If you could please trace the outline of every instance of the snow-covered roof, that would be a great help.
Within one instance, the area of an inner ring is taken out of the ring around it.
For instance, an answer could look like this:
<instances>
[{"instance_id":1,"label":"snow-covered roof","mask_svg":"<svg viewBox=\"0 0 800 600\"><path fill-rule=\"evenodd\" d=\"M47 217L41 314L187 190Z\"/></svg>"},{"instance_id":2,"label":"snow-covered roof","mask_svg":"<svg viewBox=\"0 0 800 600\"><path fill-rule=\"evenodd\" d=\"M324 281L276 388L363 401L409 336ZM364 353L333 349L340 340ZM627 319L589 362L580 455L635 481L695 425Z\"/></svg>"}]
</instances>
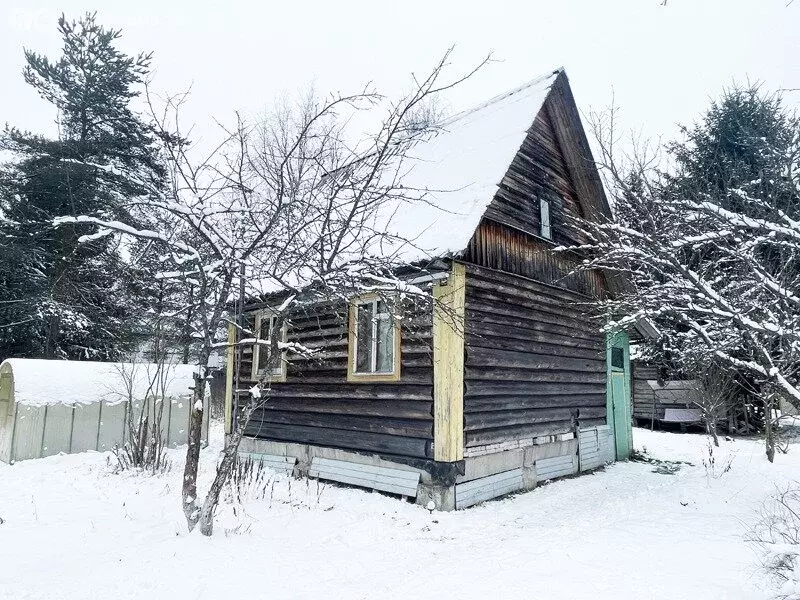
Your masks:
<instances>
[{"instance_id":1,"label":"snow-covered roof","mask_svg":"<svg viewBox=\"0 0 800 600\"><path fill-rule=\"evenodd\" d=\"M426 191L425 201L409 200L398 206L388 206L383 217L387 233L412 242L393 252L401 262L412 263L424 259L458 254L466 248L512 161L520 149L556 78L561 73L561 68L535 79L469 110L461 112L448 119L432 138L411 148L407 160L410 168L402 180L404 187Z\"/></svg>"},{"instance_id":2,"label":"snow-covered roof","mask_svg":"<svg viewBox=\"0 0 800 600\"><path fill-rule=\"evenodd\" d=\"M13 376L15 401L23 404L34 405L57 404L88 404L101 401L119 402L129 399L124 377L133 374L133 398L140 401L147 395L151 380L155 379L156 365L145 363L114 363L13 358L3 361L0 367L4 372L10 369ZM168 365L163 380L167 398L187 398L191 396L190 388L193 384L193 373L197 367L190 365Z\"/></svg>"}]
</instances>

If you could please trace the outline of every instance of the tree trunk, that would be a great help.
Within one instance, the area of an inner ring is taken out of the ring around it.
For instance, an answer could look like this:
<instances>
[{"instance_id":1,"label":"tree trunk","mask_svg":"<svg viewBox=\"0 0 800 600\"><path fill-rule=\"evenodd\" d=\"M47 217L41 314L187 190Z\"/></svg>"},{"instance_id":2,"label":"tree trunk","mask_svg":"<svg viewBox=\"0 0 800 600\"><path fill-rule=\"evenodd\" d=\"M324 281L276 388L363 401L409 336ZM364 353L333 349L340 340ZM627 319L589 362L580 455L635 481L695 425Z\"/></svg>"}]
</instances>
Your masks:
<instances>
[{"instance_id":1,"label":"tree trunk","mask_svg":"<svg viewBox=\"0 0 800 600\"><path fill-rule=\"evenodd\" d=\"M200 515L200 530L203 535L207 536L211 536L213 532L213 519L216 507L219 501L219 498L224 485L230 476L234 465L242 435L243 428L241 428L231 435L223 451L223 457L217 469L215 478L206 496Z\"/></svg>"},{"instance_id":2,"label":"tree trunk","mask_svg":"<svg viewBox=\"0 0 800 600\"><path fill-rule=\"evenodd\" d=\"M197 504L197 481L202 435L203 413L203 401L205 394L205 367L201 367L203 373L194 373L194 386L188 433L188 443L182 493L183 509L186 517L189 530L193 530L198 521L200 514Z\"/></svg>"},{"instance_id":3,"label":"tree trunk","mask_svg":"<svg viewBox=\"0 0 800 600\"><path fill-rule=\"evenodd\" d=\"M56 358L56 352L60 330L60 319L58 315L50 315L47 319L47 333L44 351L44 359L52 359Z\"/></svg>"},{"instance_id":4,"label":"tree trunk","mask_svg":"<svg viewBox=\"0 0 800 600\"><path fill-rule=\"evenodd\" d=\"M774 433L772 423L772 397L770 394L764 401L764 411L765 415L764 419L765 433L766 455L770 463L774 463L775 445Z\"/></svg>"},{"instance_id":5,"label":"tree trunk","mask_svg":"<svg viewBox=\"0 0 800 600\"><path fill-rule=\"evenodd\" d=\"M714 445L719 448L719 441L716 429L716 423L711 420L706 420L706 426L708 434L712 437Z\"/></svg>"}]
</instances>

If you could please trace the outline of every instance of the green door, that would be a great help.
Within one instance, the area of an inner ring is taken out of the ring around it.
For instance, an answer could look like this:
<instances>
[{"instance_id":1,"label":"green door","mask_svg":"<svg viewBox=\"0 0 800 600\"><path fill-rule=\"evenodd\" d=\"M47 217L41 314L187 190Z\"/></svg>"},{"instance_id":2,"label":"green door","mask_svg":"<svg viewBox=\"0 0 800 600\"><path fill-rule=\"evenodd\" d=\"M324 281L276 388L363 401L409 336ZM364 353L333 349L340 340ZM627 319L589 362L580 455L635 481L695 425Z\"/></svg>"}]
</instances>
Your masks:
<instances>
[{"instance_id":1,"label":"green door","mask_svg":"<svg viewBox=\"0 0 800 600\"><path fill-rule=\"evenodd\" d=\"M625 460L629 458L631 447L631 413L629 347L627 334L620 332L608 337L607 346L607 421L613 432L617 460Z\"/></svg>"}]
</instances>

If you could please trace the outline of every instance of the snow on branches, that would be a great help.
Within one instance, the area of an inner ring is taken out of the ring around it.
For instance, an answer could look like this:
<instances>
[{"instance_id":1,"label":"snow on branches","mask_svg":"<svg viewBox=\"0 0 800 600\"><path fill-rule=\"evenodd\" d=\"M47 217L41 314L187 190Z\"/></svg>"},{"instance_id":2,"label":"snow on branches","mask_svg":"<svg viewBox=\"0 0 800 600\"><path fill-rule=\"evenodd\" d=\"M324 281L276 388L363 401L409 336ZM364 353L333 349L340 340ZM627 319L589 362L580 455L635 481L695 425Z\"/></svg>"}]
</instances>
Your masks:
<instances>
[{"instance_id":1,"label":"snow on branches","mask_svg":"<svg viewBox=\"0 0 800 600\"><path fill-rule=\"evenodd\" d=\"M795 135L768 141L745 134L749 131L739 116L736 144L728 155L718 133L718 115L707 116L706 129L694 129L691 148L670 146L671 170L663 169L662 155L640 145L624 160L616 153L612 112L606 120L594 114L593 125L600 149L599 164L615 207L615 221L579 223L589 241L583 248L586 257L582 267L621 274L621 290L603 303L612 330L646 317L658 325L681 360L708 363L711 359L753 378L764 395L777 393L800 407L797 367L800 347L800 197L798 183L797 120L786 116L784 125ZM700 164L704 138L714 134L719 149L709 164ZM742 144L756 144L760 178L752 175L754 159L742 160ZM739 104L727 110L743 110Z\"/></svg>"}]
</instances>

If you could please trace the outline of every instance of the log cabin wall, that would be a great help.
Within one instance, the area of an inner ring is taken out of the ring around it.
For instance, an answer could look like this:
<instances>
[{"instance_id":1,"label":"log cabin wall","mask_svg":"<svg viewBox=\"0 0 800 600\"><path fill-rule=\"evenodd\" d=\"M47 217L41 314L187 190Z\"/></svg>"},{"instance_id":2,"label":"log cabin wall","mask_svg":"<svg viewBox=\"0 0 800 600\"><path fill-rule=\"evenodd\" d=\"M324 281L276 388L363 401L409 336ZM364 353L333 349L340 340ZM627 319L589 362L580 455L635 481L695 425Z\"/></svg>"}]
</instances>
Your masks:
<instances>
[{"instance_id":1,"label":"log cabin wall","mask_svg":"<svg viewBox=\"0 0 800 600\"><path fill-rule=\"evenodd\" d=\"M398 458L428 459L432 457L433 413L432 315L430 307L409 310L413 316L403 319L401 327L401 377L399 381L386 383L347 382L348 331L346 303L325 302L299 311L289 317L287 339L320 351L310 358L295 355L289 357L285 382L274 383L264 406L255 412L245 430L245 435L258 438L339 448L358 452L375 453ZM238 393L243 403L251 386L252 349L246 348L239 369Z\"/></svg>"},{"instance_id":2,"label":"log cabin wall","mask_svg":"<svg viewBox=\"0 0 800 600\"><path fill-rule=\"evenodd\" d=\"M589 315L591 298L566 289L540 283L517 275L475 265L467 265L465 338L466 346L464 411L466 448L571 432L577 422L583 428L606 423L606 375L605 338Z\"/></svg>"}]
</instances>

